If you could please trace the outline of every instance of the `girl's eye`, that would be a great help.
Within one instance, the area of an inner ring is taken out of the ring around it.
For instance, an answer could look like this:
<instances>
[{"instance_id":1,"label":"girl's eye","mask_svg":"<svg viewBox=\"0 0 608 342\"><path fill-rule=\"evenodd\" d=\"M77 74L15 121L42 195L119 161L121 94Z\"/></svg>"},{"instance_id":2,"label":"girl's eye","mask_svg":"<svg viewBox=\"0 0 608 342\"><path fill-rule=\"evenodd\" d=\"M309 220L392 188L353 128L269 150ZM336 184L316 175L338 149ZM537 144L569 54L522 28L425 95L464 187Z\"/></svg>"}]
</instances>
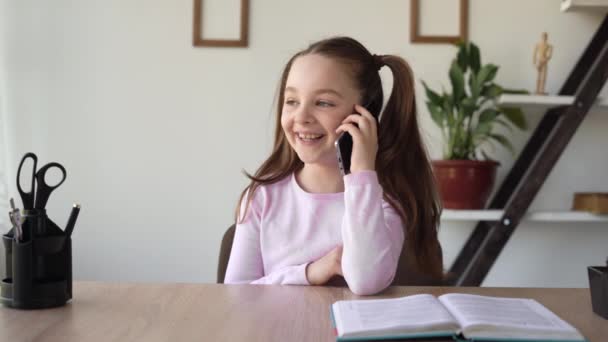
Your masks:
<instances>
[{"instance_id":1,"label":"girl's eye","mask_svg":"<svg viewBox=\"0 0 608 342\"><path fill-rule=\"evenodd\" d=\"M334 104L329 102L323 101L318 101L317 104L318 106L323 107L334 107Z\"/></svg>"},{"instance_id":2,"label":"girl's eye","mask_svg":"<svg viewBox=\"0 0 608 342\"><path fill-rule=\"evenodd\" d=\"M287 99L285 102L285 104L289 106L293 106L297 104L297 101L296 101L292 99Z\"/></svg>"}]
</instances>

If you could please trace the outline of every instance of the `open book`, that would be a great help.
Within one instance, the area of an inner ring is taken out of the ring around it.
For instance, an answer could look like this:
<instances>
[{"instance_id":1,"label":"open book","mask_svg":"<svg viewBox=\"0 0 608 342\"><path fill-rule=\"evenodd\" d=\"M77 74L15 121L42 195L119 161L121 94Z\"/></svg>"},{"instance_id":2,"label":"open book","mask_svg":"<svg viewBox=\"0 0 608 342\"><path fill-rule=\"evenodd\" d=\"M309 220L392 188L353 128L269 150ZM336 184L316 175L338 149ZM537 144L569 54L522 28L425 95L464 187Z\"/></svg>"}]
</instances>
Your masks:
<instances>
[{"instance_id":1,"label":"open book","mask_svg":"<svg viewBox=\"0 0 608 342\"><path fill-rule=\"evenodd\" d=\"M427 294L422 294L390 299L336 301L331 308L331 314L334 321L338 341L397 339L415 339L447 337L477 341L585 341L587 340L573 327L535 300L529 299L492 297L463 294L447 294L437 297Z\"/></svg>"}]
</instances>

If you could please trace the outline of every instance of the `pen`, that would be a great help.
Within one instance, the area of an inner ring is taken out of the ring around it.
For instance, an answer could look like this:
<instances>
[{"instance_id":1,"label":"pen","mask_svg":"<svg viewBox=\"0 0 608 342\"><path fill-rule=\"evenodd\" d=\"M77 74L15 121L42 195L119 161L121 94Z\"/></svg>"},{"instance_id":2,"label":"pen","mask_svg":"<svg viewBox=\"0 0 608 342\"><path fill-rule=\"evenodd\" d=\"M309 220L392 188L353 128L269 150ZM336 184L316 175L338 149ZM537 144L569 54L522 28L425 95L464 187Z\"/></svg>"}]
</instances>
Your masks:
<instances>
[{"instance_id":1,"label":"pen","mask_svg":"<svg viewBox=\"0 0 608 342\"><path fill-rule=\"evenodd\" d=\"M14 227L13 236L14 234L14 239L18 242L22 240L22 226L23 220L20 214L20 212L15 206L13 198L10 198L10 202L11 210L9 213L9 216Z\"/></svg>"},{"instance_id":2,"label":"pen","mask_svg":"<svg viewBox=\"0 0 608 342\"><path fill-rule=\"evenodd\" d=\"M71 235L73 230L80 210L80 205L78 204L74 204L71 212L70 216L66 225L65 231L66 237L72 236Z\"/></svg>"}]
</instances>

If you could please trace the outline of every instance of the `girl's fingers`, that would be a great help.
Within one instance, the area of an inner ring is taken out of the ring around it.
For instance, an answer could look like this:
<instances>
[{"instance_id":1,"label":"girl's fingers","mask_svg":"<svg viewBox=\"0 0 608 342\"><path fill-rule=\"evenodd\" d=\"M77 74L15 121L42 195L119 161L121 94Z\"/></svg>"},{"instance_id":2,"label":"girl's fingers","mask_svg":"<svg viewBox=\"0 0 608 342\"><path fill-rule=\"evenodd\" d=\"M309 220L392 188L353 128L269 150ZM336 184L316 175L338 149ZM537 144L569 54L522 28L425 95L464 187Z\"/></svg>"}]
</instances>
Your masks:
<instances>
[{"instance_id":1,"label":"girl's fingers","mask_svg":"<svg viewBox=\"0 0 608 342\"><path fill-rule=\"evenodd\" d=\"M368 110L364 107L357 105L355 105L355 108L359 114L360 113L364 118L366 118L371 122L371 126L374 127L378 124L376 124L376 119L369 110Z\"/></svg>"},{"instance_id":2,"label":"girl's fingers","mask_svg":"<svg viewBox=\"0 0 608 342\"><path fill-rule=\"evenodd\" d=\"M337 128L336 133L346 132L350 133L353 139L353 141L358 141L362 138L362 134L359 128L357 128L354 124L350 123L346 123L341 125Z\"/></svg>"},{"instance_id":3,"label":"girl's fingers","mask_svg":"<svg viewBox=\"0 0 608 342\"><path fill-rule=\"evenodd\" d=\"M371 132L373 135L374 127L373 125L368 118L363 116L359 114L351 114L344 119L342 123L349 123L356 124L359 128L364 134L369 135Z\"/></svg>"},{"instance_id":4,"label":"girl's fingers","mask_svg":"<svg viewBox=\"0 0 608 342\"><path fill-rule=\"evenodd\" d=\"M373 117L372 113L364 107L359 105L355 105L355 109L357 112L358 113L362 115L367 113L369 116Z\"/></svg>"},{"instance_id":5,"label":"girl's fingers","mask_svg":"<svg viewBox=\"0 0 608 342\"><path fill-rule=\"evenodd\" d=\"M358 113L367 118L375 123L376 121L376 120L372 114L372 113L368 111L365 107L359 105L355 105L355 109L356 109Z\"/></svg>"},{"instance_id":6,"label":"girl's fingers","mask_svg":"<svg viewBox=\"0 0 608 342\"><path fill-rule=\"evenodd\" d=\"M365 118L361 117L361 115L352 115L352 117L348 118L343 121L342 125L349 125L361 135L366 141L371 139L375 139L377 134L373 128L369 126L369 124ZM340 128L335 132L340 133Z\"/></svg>"},{"instance_id":7,"label":"girl's fingers","mask_svg":"<svg viewBox=\"0 0 608 342\"><path fill-rule=\"evenodd\" d=\"M365 118L358 114L352 114L348 116L342 121L342 124L350 123L355 124L360 128L362 129L367 126L366 118Z\"/></svg>"}]
</instances>

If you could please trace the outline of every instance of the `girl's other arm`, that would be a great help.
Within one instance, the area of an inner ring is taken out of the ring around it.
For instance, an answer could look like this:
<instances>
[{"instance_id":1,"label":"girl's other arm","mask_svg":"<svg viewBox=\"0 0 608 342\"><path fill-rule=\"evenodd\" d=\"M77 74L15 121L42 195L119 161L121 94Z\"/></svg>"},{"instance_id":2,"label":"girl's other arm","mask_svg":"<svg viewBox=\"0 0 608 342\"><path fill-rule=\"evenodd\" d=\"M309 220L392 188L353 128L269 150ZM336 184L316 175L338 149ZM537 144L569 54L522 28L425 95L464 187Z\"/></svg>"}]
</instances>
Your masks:
<instances>
[{"instance_id":1,"label":"girl's other arm","mask_svg":"<svg viewBox=\"0 0 608 342\"><path fill-rule=\"evenodd\" d=\"M235 236L226 272L225 281L226 284L262 284L303 285L308 284L306 277L306 264L286 267L265 276L264 271L263 259L261 253L258 227L253 226L248 223L243 223L236 226Z\"/></svg>"},{"instance_id":2,"label":"girl's other arm","mask_svg":"<svg viewBox=\"0 0 608 342\"><path fill-rule=\"evenodd\" d=\"M260 236L261 208L255 197L250 206L245 218L241 223L237 223L232 247L224 281L227 284L283 284L304 285L308 284L306 277L306 264L285 267L270 274L265 275L263 260L260 243ZM244 205L247 199L245 195L241 207L241 213L244 213Z\"/></svg>"},{"instance_id":3,"label":"girl's other arm","mask_svg":"<svg viewBox=\"0 0 608 342\"><path fill-rule=\"evenodd\" d=\"M353 293L361 295L369 295L377 293L389 286L394 278L404 240L404 231L401 220L397 212L386 202L382 198L383 193L375 171L359 171L345 176L345 209L342 226L343 251L342 260L342 269L344 277Z\"/></svg>"}]
</instances>

